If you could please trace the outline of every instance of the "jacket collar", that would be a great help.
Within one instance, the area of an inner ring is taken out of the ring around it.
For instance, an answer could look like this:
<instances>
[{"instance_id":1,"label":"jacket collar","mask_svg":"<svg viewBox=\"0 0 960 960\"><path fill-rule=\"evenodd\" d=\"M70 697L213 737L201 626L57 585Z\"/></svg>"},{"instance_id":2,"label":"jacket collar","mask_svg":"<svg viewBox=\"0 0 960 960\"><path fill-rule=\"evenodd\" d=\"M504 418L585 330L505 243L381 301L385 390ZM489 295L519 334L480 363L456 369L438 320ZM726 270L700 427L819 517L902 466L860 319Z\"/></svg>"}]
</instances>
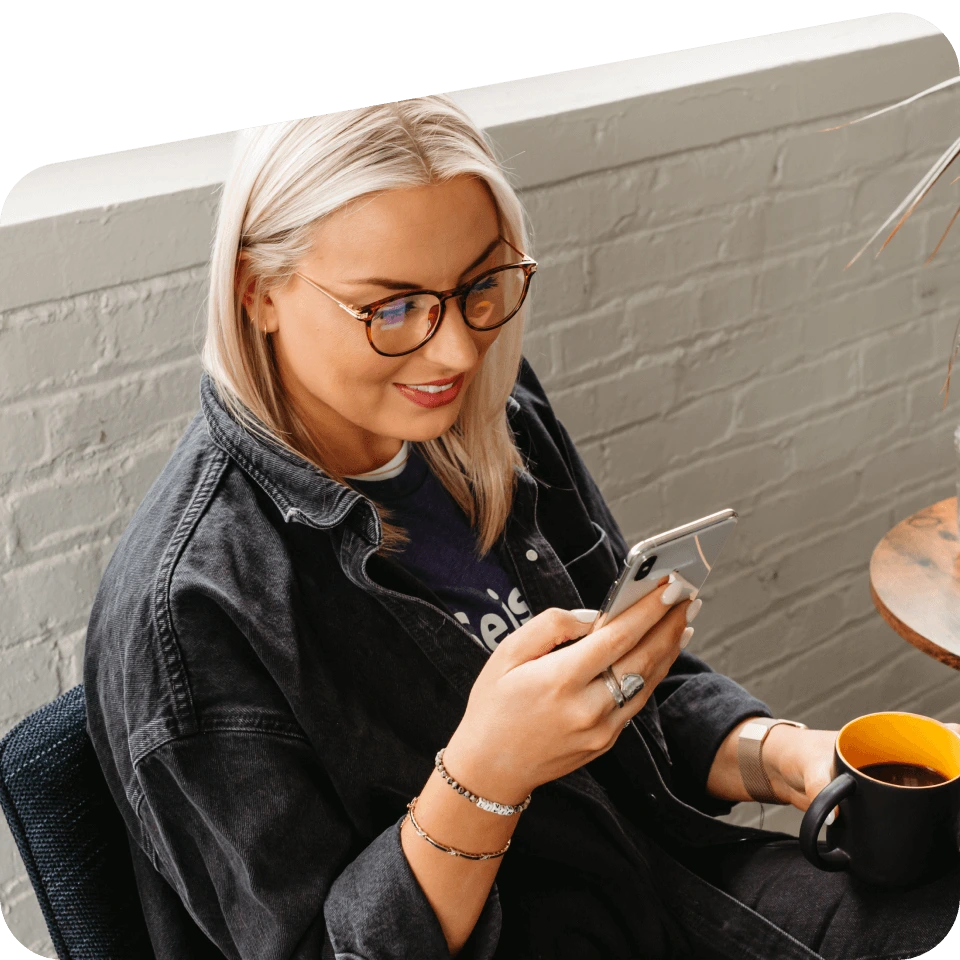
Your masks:
<instances>
[{"instance_id":1,"label":"jacket collar","mask_svg":"<svg viewBox=\"0 0 960 960\"><path fill-rule=\"evenodd\" d=\"M334 480L314 465L266 439L257 436L239 423L225 407L209 374L205 372L201 376L200 393L201 407L210 435L214 442L257 482L287 521L304 521L323 530L334 527L343 522L358 503L366 504L367 516L362 528L365 536L373 543L380 539L379 519L371 502L360 493ZM507 415L510 420L521 407L512 395L507 398Z\"/></svg>"}]
</instances>

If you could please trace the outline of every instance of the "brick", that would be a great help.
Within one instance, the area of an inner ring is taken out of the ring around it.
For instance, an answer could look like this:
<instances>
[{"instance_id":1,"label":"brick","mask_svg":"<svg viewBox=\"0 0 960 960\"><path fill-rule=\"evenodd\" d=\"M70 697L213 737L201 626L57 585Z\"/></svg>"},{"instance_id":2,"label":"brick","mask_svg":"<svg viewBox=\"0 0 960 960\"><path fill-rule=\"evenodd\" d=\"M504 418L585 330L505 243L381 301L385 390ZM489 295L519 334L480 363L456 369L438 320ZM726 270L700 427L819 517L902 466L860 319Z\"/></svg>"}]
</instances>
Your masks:
<instances>
[{"instance_id":1,"label":"brick","mask_svg":"<svg viewBox=\"0 0 960 960\"><path fill-rule=\"evenodd\" d=\"M704 451L713 448L722 448L731 428L733 411L732 400L729 396L713 396L693 401L680 408L672 409L666 416L645 422L613 434L608 441L608 460L616 491L640 481L659 476L663 470L676 462L688 462L693 459L699 459Z\"/></svg>"},{"instance_id":2,"label":"brick","mask_svg":"<svg viewBox=\"0 0 960 960\"><path fill-rule=\"evenodd\" d=\"M878 336L862 343L862 375L864 388L868 390L893 382L900 384L910 381L912 372L928 369L934 356L933 324L926 319L889 329Z\"/></svg>"},{"instance_id":3,"label":"brick","mask_svg":"<svg viewBox=\"0 0 960 960\"><path fill-rule=\"evenodd\" d=\"M565 379L588 373L592 375L614 372L636 358L637 349L625 320L622 305L614 304L589 313L572 321L554 326L552 330L560 351L560 369Z\"/></svg>"},{"instance_id":4,"label":"brick","mask_svg":"<svg viewBox=\"0 0 960 960\"><path fill-rule=\"evenodd\" d=\"M635 229L642 224L651 201L650 191L656 172L651 164L641 164L582 176L568 182L523 192L523 201L533 227L533 237L538 251L543 252L559 246L585 245L614 236L626 230Z\"/></svg>"},{"instance_id":5,"label":"brick","mask_svg":"<svg viewBox=\"0 0 960 960\"><path fill-rule=\"evenodd\" d=\"M757 377L740 390L736 403L736 422L738 428L748 430L766 424L786 419L805 418L812 412L827 406L835 406L838 400L849 398L857 392L859 376L859 356L856 348L848 348L771 377Z\"/></svg>"},{"instance_id":6,"label":"brick","mask_svg":"<svg viewBox=\"0 0 960 960\"><path fill-rule=\"evenodd\" d=\"M886 502L891 495L915 478L938 474L942 474L955 464L956 456L952 448L948 430L926 434L891 445L865 461L862 466L861 495L865 501L875 503Z\"/></svg>"},{"instance_id":7,"label":"brick","mask_svg":"<svg viewBox=\"0 0 960 960\"><path fill-rule=\"evenodd\" d=\"M677 363L680 395L686 399L751 381L762 371L768 374L783 370L792 362L795 339L795 321L786 317L777 317L755 322L742 329L724 330L698 341L682 354Z\"/></svg>"},{"instance_id":8,"label":"brick","mask_svg":"<svg viewBox=\"0 0 960 960\"><path fill-rule=\"evenodd\" d=\"M861 341L865 337L893 327L899 327L914 311L914 296L913 283L908 279L896 278L843 293L814 304L808 304L797 311L797 323L798 345L803 357L819 357L840 345Z\"/></svg>"},{"instance_id":9,"label":"brick","mask_svg":"<svg viewBox=\"0 0 960 960\"><path fill-rule=\"evenodd\" d=\"M663 517L662 493L658 483L638 485L629 493L616 499L608 499L608 504L623 532L629 546L644 537L656 534L666 527Z\"/></svg>"},{"instance_id":10,"label":"brick","mask_svg":"<svg viewBox=\"0 0 960 960\"><path fill-rule=\"evenodd\" d=\"M0 646L0 674L12 681L0 685L0 721L29 713L55 698L60 692L56 667L57 657L55 646L49 640L36 643L4 648Z\"/></svg>"},{"instance_id":11,"label":"brick","mask_svg":"<svg viewBox=\"0 0 960 960\"><path fill-rule=\"evenodd\" d=\"M786 596L804 588L813 588L847 572L856 573L865 577L873 549L890 527L888 510L857 516L851 523L836 527L814 541L805 543L802 549L795 549L788 544L786 553L768 555L766 569L774 593Z\"/></svg>"},{"instance_id":12,"label":"brick","mask_svg":"<svg viewBox=\"0 0 960 960\"><path fill-rule=\"evenodd\" d=\"M766 134L736 140L663 158L657 165L657 177L647 198L650 209L649 224L667 222L679 216L689 216L717 207L745 202L765 193L774 175L778 145L774 137Z\"/></svg>"},{"instance_id":13,"label":"brick","mask_svg":"<svg viewBox=\"0 0 960 960\"><path fill-rule=\"evenodd\" d=\"M761 223L764 250L771 252L801 247L830 238L838 238L845 232L854 193L850 187L829 185L799 193L776 196L762 208Z\"/></svg>"},{"instance_id":14,"label":"brick","mask_svg":"<svg viewBox=\"0 0 960 960\"><path fill-rule=\"evenodd\" d=\"M103 297L103 315L112 336L116 361L126 366L178 356L195 354L201 345L206 319L203 309L208 280L206 267L150 280L142 284L113 291Z\"/></svg>"},{"instance_id":15,"label":"brick","mask_svg":"<svg viewBox=\"0 0 960 960\"><path fill-rule=\"evenodd\" d=\"M43 559L7 572L0 579L0 606L4 611L0 648L11 645L21 638L34 637L44 632L85 623L109 553L103 544L88 544L52 558Z\"/></svg>"},{"instance_id":16,"label":"brick","mask_svg":"<svg viewBox=\"0 0 960 960\"><path fill-rule=\"evenodd\" d=\"M790 453L770 443L732 450L665 474L662 480L665 500L679 523L728 507L737 508L745 498L755 496L758 489L777 484L790 472Z\"/></svg>"},{"instance_id":17,"label":"brick","mask_svg":"<svg viewBox=\"0 0 960 960\"><path fill-rule=\"evenodd\" d=\"M792 431L792 445L798 469L818 468L831 461L846 463L854 462L862 455L860 451L903 426L906 415L905 399L900 391L891 391L854 406L839 409L828 416L799 426Z\"/></svg>"},{"instance_id":18,"label":"brick","mask_svg":"<svg viewBox=\"0 0 960 960\"><path fill-rule=\"evenodd\" d=\"M758 557L762 557L765 546L788 540L796 550L804 540L849 514L852 509L858 509L857 499L860 483L858 474L849 472L839 475L829 476L813 483L786 484L769 496L761 497L756 505L743 511L739 525L742 535L748 537Z\"/></svg>"},{"instance_id":19,"label":"brick","mask_svg":"<svg viewBox=\"0 0 960 960\"><path fill-rule=\"evenodd\" d=\"M149 448L131 453L121 464L122 473L118 476L122 503L129 509L139 504L168 461L175 444L169 443L158 449Z\"/></svg>"},{"instance_id":20,"label":"brick","mask_svg":"<svg viewBox=\"0 0 960 960\"><path fill-rule=\"evenodd\" d=\"M99 531L103 531L112 519L118 515L118 499L116 486L101 474L82 478L59 478L55 483L36 488L12 499L13 521L20 548L30 551L78 533L87 533L96 536Z\"/></svg>"},{"instance_id":21,"label":"brick","mask_svg":"<svg viewBox=\"0 0 960 960\"><path fill-rule=\"evenodd\" d=\"M882 170L897 162L907 151L904 124L885 124L879 119L824 132L825 128L846 122L864 114L857 114L826 118L815 125L784 131L778 184L788 188L862 178L865 171Z\"/></svg>"},{"instance_id":22,"label":"brick","mask_svg":"<svg viewBox=\"0 0 960 960\"><path fill-rule=\"evenodd\" d=\"M57 653L61 686L65 692L83 681L84 648L86 632L86 628L69 633L57 641Z\"/></svg>"},{"instance_id":23,"label":"brick","mask_svg":"<svg viewBox=\"0 0 960 960\"><path fill-rule=\"evenodd\" d=\"M0 408L0 474L24 470L37 464L47 457L47 426L41 411L34 407L22 404Z\"/></svg>"},{"instance_id":24,"label":"brick","mask_svg":"<svg viewBox=\"0 0 960 960\"><path fill-rule=\"evenodd\" d=\"M538 273L531 286L530 299L530 311L538 327L557 320L576 315L588 307L591 285L588 279L586 257L580 250L549 253L539 259Z\"/></svg>"},{"instance_id":25,"label":"brick","mask_svg":"<svg viewBox=\"0 0 960 960\"><path fill-rule=\"evenodd\" d=\"M67 383L95 374L102 363L104 344L102 328L96 317L78 313L68 302L55 309L40 311L37 320L9 324L0 331L0 398L12 398L30 392L34 392L52 383Z\"/></svg>"},{"instance_id":26,"label":"brick","mask_svg":"<svg viewBox=\"0 0 960 960\"><path fill-rule=\"evenodd\" d=\"M163 423L184 418L198 409L200 371L197 361L192 359L152 371L149 377L131 377L77 390L59 398L51 413L51 443L53 456L76 455L103 448L125 440L142 438L151 430Z\"/></svg>"}]
</instances>

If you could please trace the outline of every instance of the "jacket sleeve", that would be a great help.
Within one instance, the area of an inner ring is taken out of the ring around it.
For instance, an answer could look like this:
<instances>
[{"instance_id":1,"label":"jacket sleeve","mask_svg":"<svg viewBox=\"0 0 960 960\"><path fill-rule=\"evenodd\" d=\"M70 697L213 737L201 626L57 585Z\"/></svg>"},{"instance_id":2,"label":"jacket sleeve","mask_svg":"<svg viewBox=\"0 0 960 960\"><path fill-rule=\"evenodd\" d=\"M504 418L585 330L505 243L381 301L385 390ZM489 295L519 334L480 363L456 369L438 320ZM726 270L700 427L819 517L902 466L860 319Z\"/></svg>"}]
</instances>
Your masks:
<instances>
[{"instance_id":1,"label":"jacket sleeve","mask_svg":"<svg viewBox=\"0 0 960 960\"><path fill-rule=\"evenodd\" d=\"M672 761L673 791L686 802L713 816L729 812L734 804L713 797L707 793L706 786L710 767L722 741L739 722L751 716L772 716L767 705L754 697L732 679L715 672L703 661L688 651L681 651L667 675L658 685L654 694L662 730ZM588 512L593 520L605 529L621 565L629 549L619 526L566 429L556 416L533 369L524 356L517 381L527 390L535 411L557 444Z\"/></svg>"},{"instance_id":2,"label":"jacket sleeve","mask_svg":"<svg viewBox=\"0 0 960 960\"><path fill-rule=\"evenodd\" d=\"M177 892L196 923L230 960L317 960L336 957L345 960L397 960L414 955L431 960L448 960L450 955L439 922L401 850L399 820L367 843L355 835L310 745L301 738L250 729L220 729L168 741L145 756L136 768L143 795L138 809L147 856ZM501 931L498 893L494 886L472 935L458 956L468 960L488 960L493 954Z\"/></svg>"}]
</instances>

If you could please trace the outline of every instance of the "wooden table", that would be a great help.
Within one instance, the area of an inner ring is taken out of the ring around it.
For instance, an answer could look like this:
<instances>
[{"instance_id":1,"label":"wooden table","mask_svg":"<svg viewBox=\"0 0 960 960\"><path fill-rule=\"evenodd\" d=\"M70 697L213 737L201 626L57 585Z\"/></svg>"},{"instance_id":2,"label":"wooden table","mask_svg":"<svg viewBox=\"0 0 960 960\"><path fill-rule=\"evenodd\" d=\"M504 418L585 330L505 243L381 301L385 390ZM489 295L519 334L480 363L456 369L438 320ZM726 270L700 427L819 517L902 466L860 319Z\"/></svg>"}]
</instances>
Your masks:
<instances>
[{"instance_id":1,"label":"wooden table","mask_svg":"<svg viewBox=\"0 0 960 960\"><path fill-rule=\"evenodd\" d=\"M927 654L960 671L960 540L957 523L957 497L938 502L909 517L890 530L875 548L870 563L870 582L873 601L886 622L905 639Z\"/></svg>"}]
</instances>

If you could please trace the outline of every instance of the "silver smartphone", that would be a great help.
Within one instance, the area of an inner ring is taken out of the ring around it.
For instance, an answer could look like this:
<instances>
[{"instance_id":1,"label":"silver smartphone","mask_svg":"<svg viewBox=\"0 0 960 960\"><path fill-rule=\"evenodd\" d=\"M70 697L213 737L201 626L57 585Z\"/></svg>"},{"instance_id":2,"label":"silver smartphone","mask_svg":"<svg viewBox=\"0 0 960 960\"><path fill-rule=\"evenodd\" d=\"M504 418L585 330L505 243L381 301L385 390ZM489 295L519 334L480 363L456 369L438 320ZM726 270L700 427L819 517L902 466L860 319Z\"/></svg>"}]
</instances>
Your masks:
<instances>
[{"instance_id":1,"label":"silver smartphone","mask_svg":"<svg viewBox=\"0 0 960 960\"><path fill-rule=\"evenodd\" d=\"M715 563L729 535L737 523L737 513L731 509L725 509L642 541L633 546L625 559L623 570L611 586L592 629L597 629L642 598L672 574L676 574L688 583L688 589L680 599L695 598Z\"/></svg>"}]
</instances>

